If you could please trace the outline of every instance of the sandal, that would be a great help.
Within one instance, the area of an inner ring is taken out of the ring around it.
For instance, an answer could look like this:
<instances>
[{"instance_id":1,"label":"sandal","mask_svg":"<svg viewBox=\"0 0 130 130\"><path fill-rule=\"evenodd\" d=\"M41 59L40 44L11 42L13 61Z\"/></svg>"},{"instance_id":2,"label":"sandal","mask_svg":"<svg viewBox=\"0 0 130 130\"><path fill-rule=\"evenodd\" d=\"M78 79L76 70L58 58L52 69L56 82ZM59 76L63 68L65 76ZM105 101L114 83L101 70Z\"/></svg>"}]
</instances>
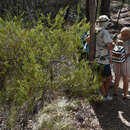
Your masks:
<instances>
[{"instance_id":1,"label":"sandal","mask_svg":"<svg viewBox=\"0 0 130 130\"><path fill-rule=\"evenodd\" d=\"M123 100L130 100L130 98L126 97L123 97Z\"/></svg>"}]
</instances>

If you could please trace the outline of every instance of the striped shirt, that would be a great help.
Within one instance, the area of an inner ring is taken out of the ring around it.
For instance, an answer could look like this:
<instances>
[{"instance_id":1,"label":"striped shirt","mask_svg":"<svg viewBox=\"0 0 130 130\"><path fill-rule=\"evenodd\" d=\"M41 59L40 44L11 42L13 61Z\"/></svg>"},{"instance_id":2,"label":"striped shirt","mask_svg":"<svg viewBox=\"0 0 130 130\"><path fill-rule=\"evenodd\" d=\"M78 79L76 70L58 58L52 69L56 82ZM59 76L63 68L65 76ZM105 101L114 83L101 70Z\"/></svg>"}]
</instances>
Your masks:
<instances>
[{"instance_id":1,"label":"striped shirt","mask_svg":"<svg viewBox=\"0 0 130 130\"><path fill-rule=\"evenodd\" d=\"M112 62L121 63L125 62L126 58L124 57L126 57L125 48L122 46L117 46L117 45L113 48L112 55Z\"/></svg>"}]
</instances>

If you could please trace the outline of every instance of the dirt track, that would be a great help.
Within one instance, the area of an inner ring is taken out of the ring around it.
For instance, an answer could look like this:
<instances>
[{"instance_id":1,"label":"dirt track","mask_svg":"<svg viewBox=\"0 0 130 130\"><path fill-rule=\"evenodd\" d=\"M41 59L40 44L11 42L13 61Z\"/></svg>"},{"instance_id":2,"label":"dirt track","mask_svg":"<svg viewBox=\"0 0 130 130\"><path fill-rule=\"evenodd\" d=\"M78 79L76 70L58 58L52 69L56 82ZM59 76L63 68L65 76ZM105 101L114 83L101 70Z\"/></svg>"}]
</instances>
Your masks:
<instances>
[{"instance_id":1,"label":"dirt track","mask_svg":"<svg viewBox=\"0 0 130 130\"><path fill-rule=\"evenodd\" d=\"M120 85L119 83L118 94L120 94L116 97L113 97L113 100L111 101L105 102L102 104L100 104L92 105L97 117L101 127L104 130L130 130L130 100L125 100L125 101L121 98L123 98L122 93L123 95L123 81L124 80L120 79ZM130 94L130 81L129 83L129 96ZM111 88L111 93L113 93L113 88ZM113 72L113 76L114 78L114 74Z\"/></svg>"}]
</instances>

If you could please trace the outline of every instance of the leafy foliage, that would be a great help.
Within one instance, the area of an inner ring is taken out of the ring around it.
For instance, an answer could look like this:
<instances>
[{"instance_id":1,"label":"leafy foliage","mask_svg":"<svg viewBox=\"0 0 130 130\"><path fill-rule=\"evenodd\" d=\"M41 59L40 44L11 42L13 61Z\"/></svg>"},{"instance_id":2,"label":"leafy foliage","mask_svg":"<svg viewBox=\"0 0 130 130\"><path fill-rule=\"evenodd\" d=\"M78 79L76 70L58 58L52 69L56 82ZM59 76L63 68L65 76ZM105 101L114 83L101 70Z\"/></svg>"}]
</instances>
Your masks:
<instances>
[{"instance_id":1,"label":"leafy foliage","mask_svg":"<svg viewBox=\"0 0 130 130\"><path fill-rule=\"evenodd\" d=\"M80 46L80 36L82 32L89 29L89 24L86 24L84 19L80 22L77 21L73 26L68 27L64 26L64 17L63 19L64 11L61 9L59 13L52 22L49 14L46 18L43 14L37 25L33 28L29 29L23 28L22 20L17 19L16 17L11 20L6 20L0 19L0 56L1 66L0 77L4 83L2 87L7 91L4 91L6 94L5 100L13 102L17 104L21 104L25 101L31 99L35 95L39 96L44 93L45 90L49 88L56 88L68 86L72 90L80 91L83 87L84 92L87 92L88 87L93 88L95 85L97 89L97 84L96 75L93 79L93 73L87 62L83 61L78 63L79 56L77 47ZM42 22L45 21L46 25Z\"/></svg>"},{"instance_id":2,"label":"leafy foliage","mask_svg":"<svg viewBox=\"0 0 130 130\"><path fill-rule=\"evenodd\" d=\"M49 14L46 18L43 14L34 28L24 28L22 19L15 17L9 20L4 20L0 18L0 78L1 84L0 89L0 98L1 102L18 105L25 105L26 103L33 104L34 100L45 96L46 92L49 90L53 91L58 90L62 88L67 88L72 93L76 96L86 96L95 91L96 91L100 83L99 82L97 76L92 70L87 61L83 61L79 62L79 57L78 48L81 44L80 37L83 32L89 30L89 25L86 21L86 18L81 21L77 20L72 26L65 25L64 18L64 10L60 10L54 20L51 20Z\"/></svg>"}]
</instances>

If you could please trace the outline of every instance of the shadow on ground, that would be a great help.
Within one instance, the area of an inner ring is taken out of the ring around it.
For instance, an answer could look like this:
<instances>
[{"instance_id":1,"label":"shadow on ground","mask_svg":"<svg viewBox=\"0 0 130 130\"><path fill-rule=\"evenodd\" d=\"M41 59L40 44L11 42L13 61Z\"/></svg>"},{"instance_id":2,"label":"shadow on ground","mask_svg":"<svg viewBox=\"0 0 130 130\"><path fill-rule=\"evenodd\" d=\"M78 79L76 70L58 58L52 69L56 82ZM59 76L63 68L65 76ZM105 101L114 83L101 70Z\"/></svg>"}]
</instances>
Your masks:
<instances>
[{"instance_id":1,"label":"shadow on ground","mask_svg":"<svg viewBox=\"0 0 130 130\"><path fill-rule=\"evenodd\" d=\"M122 97L123 90L120 88L119 87L118 93L119 95L115 97L114 96L112 101L109 101L98 104L93 104L92 102L92 106L96 114L100 124L103 130L130 130L130 100L123 100L123 95ZM111 91L113 91L113 88L111 88ZM130 92L129 93L130 95Z\"/></svg>"}]
</instances>

